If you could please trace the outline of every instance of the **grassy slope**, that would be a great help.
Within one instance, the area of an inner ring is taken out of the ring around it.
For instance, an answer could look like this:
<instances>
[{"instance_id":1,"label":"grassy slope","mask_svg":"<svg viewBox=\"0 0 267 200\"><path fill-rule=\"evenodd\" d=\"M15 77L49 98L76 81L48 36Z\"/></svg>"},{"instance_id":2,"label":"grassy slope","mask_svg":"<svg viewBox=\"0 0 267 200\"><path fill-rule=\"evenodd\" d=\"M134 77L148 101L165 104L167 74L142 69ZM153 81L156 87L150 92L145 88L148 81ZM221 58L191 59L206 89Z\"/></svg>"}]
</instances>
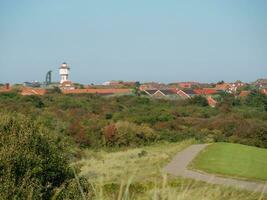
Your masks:
<instances>
[{"instance_id":1,"label":"grassy slope","mask_svg":"<svg viewBox=\"0 0 267 200\"><path fill-rule=\"evenodd\" d=\"M196 159L192 163L192 168L202 170L211 173L215 173L225 175L233 176L248 179L267 180L267 149L258 148L244 145L227 143L216 143L209 146L198 155Z\"/></svg>"},{"instance_id":2,"label":"grassy slope","mask_svg":"<svg viewBox=\"0 0 267 200\"><path fill-rule=\"evenodd\" d=\"M90 181L100 181L103 179L107 182L115 182L120 183L122 179L133 178L133 181L141 181L152 180L156 177L162 178L161 173L162 169L172 158L177 152L183 149L193 143L192 139L179 143L165 143L144 147L136 148L118 152L113 152L109 153L104 151L96 152L88 150L89 151L85 151L85 158L76 163L81 169L81 174L90 179Z\"/></svg>"}]
</instances>

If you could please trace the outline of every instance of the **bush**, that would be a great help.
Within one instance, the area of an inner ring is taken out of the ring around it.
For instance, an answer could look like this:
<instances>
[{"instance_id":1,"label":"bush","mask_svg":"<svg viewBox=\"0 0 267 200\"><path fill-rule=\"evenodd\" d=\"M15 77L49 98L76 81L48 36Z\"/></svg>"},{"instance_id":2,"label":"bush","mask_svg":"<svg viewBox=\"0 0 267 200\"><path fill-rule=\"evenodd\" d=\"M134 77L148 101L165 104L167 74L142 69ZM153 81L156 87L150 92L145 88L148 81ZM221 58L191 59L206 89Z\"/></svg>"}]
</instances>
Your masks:
<instances>
[{"instance_id":1,"label":"bush","mask_svg":"<svg viewBox=\"0 0 267 200\"><path fill-rule=\"evenodd\" d=\"M66 157L63 153L63 150L48 133L44 128L22 116L18 115L14 116L8 115L2 115L0 118L0 180L1 184L0 191L0 195L2 199L28 199L26 198L35 199L50 199L54 189L58 187L66 180L72 177L72 174L69 169Z\"/></svg>"},{"instance_id":2,"label":"bush","mask_svg":"<svg viewBox=\"0 0 267 200\"><path fill-rule=\"evenodd\" d=\"M143 125L137 125L137 124L125 121L120 121L115 124L111 124L107 126L103 129L103 134L105 138L105 141L106 145L111 146L135 146L143 144L147 144L155 140L156 138L156 134L155 134L153 129L152 129L146 125L142 124Z\"/></svg>"},{"instance_id":3,"label":"bush","mask_svg":"<svg viewBox=\"0 0 267 200\"><path fill-rule=\"evenodd\" d=\"M245 101L245 104L251 106L257 107L261 107L264 108L265 111L267 111L267 95L264 94L259 91L255 90L253 90L248 96Z\"/></svg>"},{"instance_id":4,"label":"bush","mask_svg":"<svg viewBox=\"0 0 267 200\"><path fill-rule=\"evenodd\" d=\"M208 106L208 102L206 98L203 96L196 96L192 97L190 100L189 98L189 103L194 105L203 106Z\"/></svg>"}]
</instances>

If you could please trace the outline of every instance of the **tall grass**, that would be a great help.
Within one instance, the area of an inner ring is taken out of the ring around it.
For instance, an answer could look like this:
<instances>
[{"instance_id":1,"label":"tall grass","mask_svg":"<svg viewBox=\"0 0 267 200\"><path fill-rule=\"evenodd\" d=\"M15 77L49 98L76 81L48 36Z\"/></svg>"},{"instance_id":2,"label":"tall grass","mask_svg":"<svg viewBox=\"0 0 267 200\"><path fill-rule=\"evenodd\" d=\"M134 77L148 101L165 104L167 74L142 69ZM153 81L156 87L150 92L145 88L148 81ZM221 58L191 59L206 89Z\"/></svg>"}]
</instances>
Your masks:
<instances>
[{"instance_id":1,"label":"tall grass","mask_svg":"<svg viewBox=\"0 0 267 200\"><path fill-rule=\"evenodd\" d=\"M234 188L216 185L213 185L201 182L189 180L181 179L173 180L169 180L165 174L160 182L149 183L140 185L132 182L132 177L127 182L123 181L115 187L113 184L113 188L109 185L101 183L95 183L94 200L266 200L267 198L266 194L260 193L251 192L243 190L239 190Z\"/></svg>"}]
</instances>

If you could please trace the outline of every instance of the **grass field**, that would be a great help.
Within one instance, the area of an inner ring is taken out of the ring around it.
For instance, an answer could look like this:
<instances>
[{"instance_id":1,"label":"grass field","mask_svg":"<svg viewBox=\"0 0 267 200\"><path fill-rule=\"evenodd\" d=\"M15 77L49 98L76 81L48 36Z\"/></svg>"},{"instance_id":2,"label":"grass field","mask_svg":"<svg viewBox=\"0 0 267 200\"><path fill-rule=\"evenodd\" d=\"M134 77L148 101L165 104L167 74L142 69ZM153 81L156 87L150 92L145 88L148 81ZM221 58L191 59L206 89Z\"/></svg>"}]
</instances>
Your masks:
<instances>
[{"instance_id":1,"label":"grass field","mask_svg":"<svg viewBox=\"0 0 267 200\"><path fill-rule=\"evenodd\" d=\"M265 149L243 145L238 144L226 143L216 143L209 146L204 150L195 158L191 164L191 168L208 172L208 173L212 173L230 176L243 178L245 179L260 180L267 181L267 149Z\"/></svg>"}]
</instances>

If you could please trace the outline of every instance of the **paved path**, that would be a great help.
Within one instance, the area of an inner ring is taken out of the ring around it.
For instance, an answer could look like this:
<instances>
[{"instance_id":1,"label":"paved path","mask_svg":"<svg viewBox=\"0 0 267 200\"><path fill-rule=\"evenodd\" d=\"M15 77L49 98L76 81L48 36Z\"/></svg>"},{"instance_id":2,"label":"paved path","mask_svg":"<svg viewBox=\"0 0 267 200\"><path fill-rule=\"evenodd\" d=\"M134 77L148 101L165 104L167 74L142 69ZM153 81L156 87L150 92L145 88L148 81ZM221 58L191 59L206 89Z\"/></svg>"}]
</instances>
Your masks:
<instances>
[{"instance_id":1,"label":"paved path","mask_svg":"<svg viewBox=\"0 0 267 200\"><path fill-rule=\"evenodd\" d=\"M199 144L197 145L192 145L187 148L181 152L178 153L173 159L164 169L164 171L172 175L179 176L187 178L191 178L197 180L203 181L214 184L220 184L224 185L237 187L257 192L262 192L267 193L267 184L260 183L248 181L238 180L230 178L225 178L202 172L193 171L186 168L190 162L194 159L196 155L208 145L209 144Z\"/></svg>"}]
</instances>

